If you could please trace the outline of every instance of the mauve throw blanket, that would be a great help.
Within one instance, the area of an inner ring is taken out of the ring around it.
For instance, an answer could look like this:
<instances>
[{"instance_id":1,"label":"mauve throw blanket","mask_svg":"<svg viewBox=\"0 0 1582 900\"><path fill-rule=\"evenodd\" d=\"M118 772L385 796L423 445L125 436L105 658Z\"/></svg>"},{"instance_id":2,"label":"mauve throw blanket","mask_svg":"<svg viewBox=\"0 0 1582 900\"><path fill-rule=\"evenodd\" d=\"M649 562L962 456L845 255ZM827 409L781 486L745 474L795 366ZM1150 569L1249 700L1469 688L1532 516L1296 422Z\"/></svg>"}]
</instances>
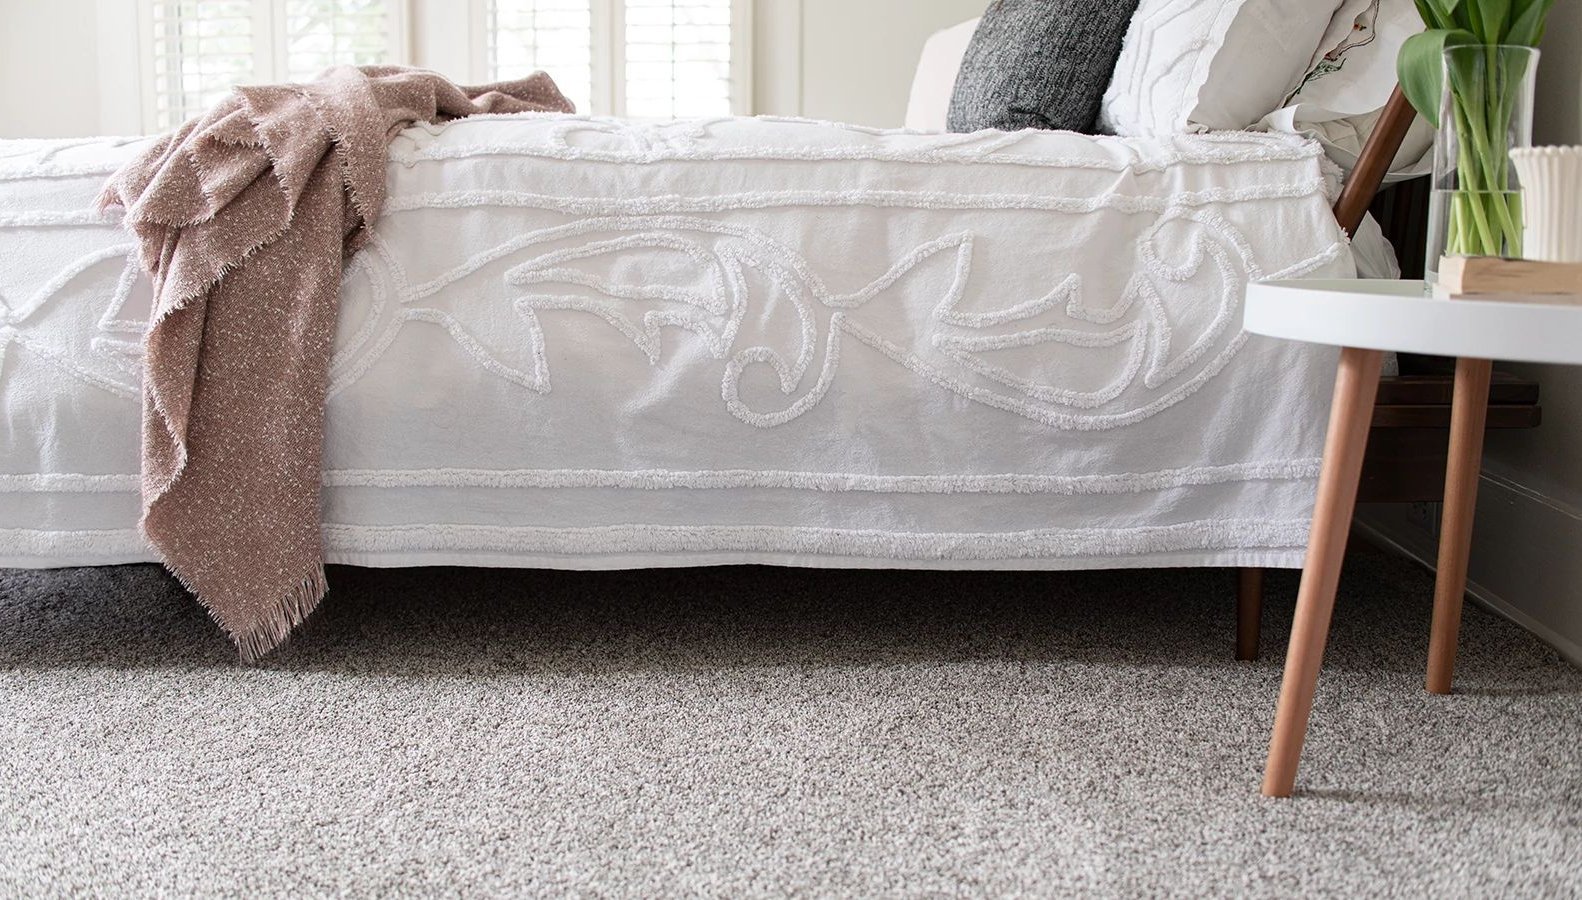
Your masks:
<instances>
[{"instance_id":1,"label":"mauve throw blanket","mask_svg":"<svg viewBox=\"0 0 1582 900\"><path fill-rule=\"evenodd\" d=\"M438 121L487 112L573 111L547 75L476 88L460 87L433 72L395 67L340 67L307 84L239 88L213 109L161 139L112 177L101 200L105 206L122 205L155 288L155 307L145 339L142 430L143 531L171 571L197 596L250 661L274 648L314 609L326 590L320 527L321 466L325 397L344 260L361 246L384 201L388 140L416 120Z\"/></svg>"}]
</instances>

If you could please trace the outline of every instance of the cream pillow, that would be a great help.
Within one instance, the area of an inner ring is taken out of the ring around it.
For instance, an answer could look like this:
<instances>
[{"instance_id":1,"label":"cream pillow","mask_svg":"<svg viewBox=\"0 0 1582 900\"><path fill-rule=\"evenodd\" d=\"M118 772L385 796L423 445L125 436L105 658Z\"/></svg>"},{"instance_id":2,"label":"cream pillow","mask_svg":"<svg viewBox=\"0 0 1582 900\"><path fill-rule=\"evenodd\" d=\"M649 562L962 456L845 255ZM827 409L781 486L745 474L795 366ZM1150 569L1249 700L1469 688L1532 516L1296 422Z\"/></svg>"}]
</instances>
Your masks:
<instances>
[{"instance_id":1,"label":"cream pillow","mask_svg":"<svg viewBox=\"0 0 1582 900\"><path fill-rule=\"evenodd\" d=\"M1120 135L1146 135L1193 131L1246 129L1274 110L1299 85L1342 0L1141 0L1130 26L1100 112L1100 126Z\"/></svg>"},{"instance_id":2,"label":"cream pillow","mask_svg":"<svg viewBox=\"0 0 1582 900\"><path fill-rule=\"evenodd\" d=\"M1397 82L1395 60L1404 41L1425 27L1412 0L1346 0L1335 15L1320 51L1311 61L1297 91L1262 121L1271 130L1308 134L1321 141L1331 159L1350 172ZM1416 117L1392 163L1388 180L1392 181L1427 173L1432 165L1433 130L1422 117Z\"/></svg>"},{"instance_id":3,"label":"cream pillow","mask_svg":"<svg viewBox=\"0 0 1582 900\"><path fill-rule=\"evenodd\" d=\"M969 44L980 20L975 18L935 33L925 42L911 88L904 125L908 130L946 132L948 112L957 76Z\"/></svg>"}]
</instances>

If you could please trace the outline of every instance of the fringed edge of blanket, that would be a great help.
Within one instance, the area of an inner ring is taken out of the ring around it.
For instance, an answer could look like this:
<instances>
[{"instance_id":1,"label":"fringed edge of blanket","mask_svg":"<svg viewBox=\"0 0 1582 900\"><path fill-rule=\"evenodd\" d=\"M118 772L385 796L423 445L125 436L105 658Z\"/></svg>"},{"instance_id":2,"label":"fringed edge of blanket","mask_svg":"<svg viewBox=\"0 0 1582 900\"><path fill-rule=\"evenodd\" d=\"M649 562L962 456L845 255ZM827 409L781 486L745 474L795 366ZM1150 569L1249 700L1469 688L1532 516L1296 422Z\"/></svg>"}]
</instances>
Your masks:
<instances>
[{"instance_id":1,"label":"fringed edge of blanket","mask_svg":"<svg viewBox=\"0 0 1582 900\"><path fill-rule=\"evenodd\" d=\"M202 594L195 589L177 569L164 562L165 567L197 601L237 648L241 663L250 665L284 644L290 636L316 609L329 590L324 564L317 564L311 572L302 578L281 598L274 603L263 618L244 628L233 627Z\"/></svg>"},{"instance_id":2,"label":"fringed edge of blanket","mask_svg":"<svg viewBox=\"0 0 1582 900\"><path fill-rule=\"evenodd\" d=\"M376 198L370 203L352 175L353 170L347 136L336 126L333 118L325 107L323 99L311 90L299 90L299 95L314 113L330 138L331 151L335 156L343 187L360 220L353 234L346 238L346 251L348 256L360 248L372 223L377 220L383 205L383 197Z\"/></svg>"},{"instance_id":3,"label":"fringed edge of blanket","mask_svg":"<svg viewBox=\"0 0 1582 900\"><path fill-rule=\"evenodd\" d=\"M227 629L229 635L238 648L243 663L250 664L282 645L294 630L312 614L329 589L324 568L321 563L307 576L299 581L286 596L272 606L270 614L248 631L238 632Z\"/></svg>"}]
</instances>

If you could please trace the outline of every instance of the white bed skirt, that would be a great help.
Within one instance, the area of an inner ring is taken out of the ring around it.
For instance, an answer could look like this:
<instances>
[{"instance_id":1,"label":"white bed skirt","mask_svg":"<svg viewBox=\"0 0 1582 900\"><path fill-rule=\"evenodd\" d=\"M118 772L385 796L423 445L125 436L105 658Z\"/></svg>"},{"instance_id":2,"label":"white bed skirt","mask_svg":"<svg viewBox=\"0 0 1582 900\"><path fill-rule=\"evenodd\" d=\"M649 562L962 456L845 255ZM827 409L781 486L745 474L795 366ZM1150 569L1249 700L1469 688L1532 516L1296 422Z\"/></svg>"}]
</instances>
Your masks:
<instances>
[{"instance_id":1,"label":"white bed skirt","mask_svg":"<svg viewBox=\"0 0 1582 900\"><path fill-rule=\"evenodd\" d=\"M352 261L344 286L326 434L325 543L329 561L378 566L447 564L600 568L759 563L819 566L1040 569L1212 565L1301 565L1336 358L1330 350L1249 337L1240 331L1241 290L1250 277L1352 277L1353 254L1328 210L1336 183L1314 144L1290 137L1241 134L1130 140L1042 132L923 135L790 120L746 119L643 125L538 114L412 128L393 142L389 201L372 246ZM90 208L103 177L138 148L134 141L0 143L0 566L96 565L153 559L138 533L138 345L149 292L116 221Z\"/></svg>"}]
</instances>

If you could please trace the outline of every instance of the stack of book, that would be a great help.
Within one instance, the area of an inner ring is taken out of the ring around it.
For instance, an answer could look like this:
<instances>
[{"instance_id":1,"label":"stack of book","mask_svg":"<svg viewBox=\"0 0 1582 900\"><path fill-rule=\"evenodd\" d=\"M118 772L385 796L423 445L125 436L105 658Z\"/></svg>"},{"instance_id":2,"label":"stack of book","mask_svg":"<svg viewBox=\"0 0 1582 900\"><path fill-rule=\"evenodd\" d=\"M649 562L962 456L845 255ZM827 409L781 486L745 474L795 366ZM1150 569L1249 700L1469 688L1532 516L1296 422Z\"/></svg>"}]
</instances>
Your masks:
<instances>
[{"instance_id":1,"label":"stack of book","mask_svg":"<svg viewBox=\"0 0 1582 900\"><path fill-rule=\"evenodd\" d=\"M1513 302L1582 305L1582 263L1561 263L1487 257L1446 257L1441 258L1433 295L1442 298Z\"/></svg>"}]
</instances>

